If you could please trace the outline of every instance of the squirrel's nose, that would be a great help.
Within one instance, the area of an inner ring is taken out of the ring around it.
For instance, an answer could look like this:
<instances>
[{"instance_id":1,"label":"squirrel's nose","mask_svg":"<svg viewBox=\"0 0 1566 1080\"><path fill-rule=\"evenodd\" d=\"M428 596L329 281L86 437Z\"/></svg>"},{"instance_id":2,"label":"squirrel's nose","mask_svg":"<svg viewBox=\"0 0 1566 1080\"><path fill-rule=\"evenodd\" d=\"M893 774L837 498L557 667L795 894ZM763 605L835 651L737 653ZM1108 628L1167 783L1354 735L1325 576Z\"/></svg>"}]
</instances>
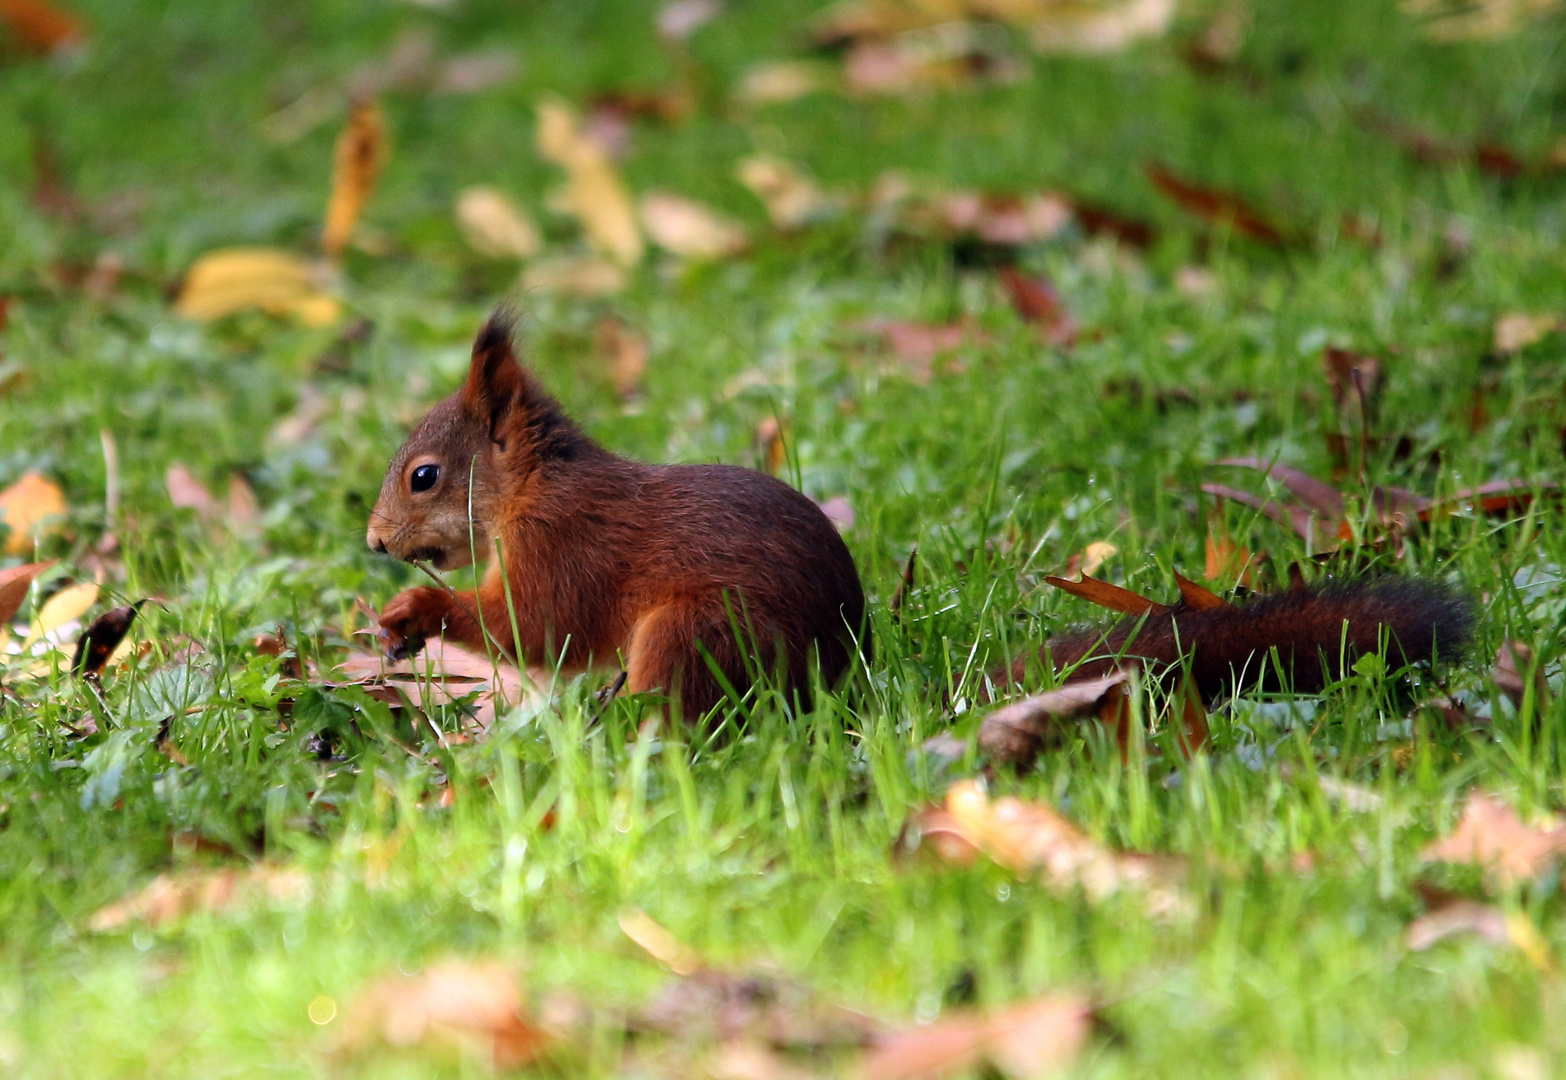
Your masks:
<instances>
[{"instance_id":1,"label":"squirrel's nose","mask_svg":"<svg viewBox=\"0 0 1566 1080\"><path fill-rule=\"evenodd\" d=\"M380 553L386 553L387 549L385 539L378 529L373 525L367 530L366 539L367 544L371 549Z\"/></svg>"}]
</instances>

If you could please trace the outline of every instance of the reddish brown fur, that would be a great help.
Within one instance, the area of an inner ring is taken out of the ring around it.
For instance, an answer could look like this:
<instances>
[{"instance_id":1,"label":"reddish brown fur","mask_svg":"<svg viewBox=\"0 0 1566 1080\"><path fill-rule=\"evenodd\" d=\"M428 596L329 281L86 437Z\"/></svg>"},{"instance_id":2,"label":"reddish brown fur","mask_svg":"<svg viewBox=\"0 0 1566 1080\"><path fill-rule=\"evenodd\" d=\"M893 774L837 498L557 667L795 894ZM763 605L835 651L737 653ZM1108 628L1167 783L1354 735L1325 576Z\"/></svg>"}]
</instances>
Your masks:
<instances>
[{"instance_id":1,"label":"reddish brown fur","mask_svg":"<svg viewBox=\"0 0 1566 1080\"><path fill-rule=\"evenodd\" d=\"M366 539L371 547L405 559L428 559L443 568L468 564L472 546L492 554L498 540L504 560L491 559L478 591L453 593L428 585L395 596L381 613L382 634L393 658L408 655L437 633L482 649L481 618L491 640L508 654L572 669L624 661L628 690L668 692L691 719L706 713L726 696L702 650L740 694L752 684L745 658L769 673L781 668L788 688L803 692L813 651L829 684L847 670L855 635L864 633L862 590L851 555L829 520L812 501L774 477L753 470L721 465L654 466L615 456L585 435L514 357L509 323L497 316L479 334L467 383L427 415L390 464ZM413 493L408 480L421 464L438 464L441 477L429 491Z\"/></svg>"},{"instance_id":2,"label":"reddish brown fur","mask_svg":"<svg viewBox=\"0 0 1566 1080\"><path fill-rule=\"evenodd\" d=\"M1359 656L1377 652L1385 640L1389 663L1394 669L1410 662L1453 659L1467 645L1475 618L1471 599L1447 585L1431 580L1389 578L1331 583L1313 588L1300 587L1260 597L1242 606L1227 605L1199 610L1180 604L1142 620L1130 619L1105 627L1072 631L1051 639L1039 655L1059 671L1071 669L1070 679L1100 678L1127 658L1145 663L1160 672L1178 670L1186 660L1203 699L1210 702L1238 687L1316 692L1345 672ZM1013 683L1023 683L1029 657L1014 660L1009 673Z\"/></svg>"}]
</instances>

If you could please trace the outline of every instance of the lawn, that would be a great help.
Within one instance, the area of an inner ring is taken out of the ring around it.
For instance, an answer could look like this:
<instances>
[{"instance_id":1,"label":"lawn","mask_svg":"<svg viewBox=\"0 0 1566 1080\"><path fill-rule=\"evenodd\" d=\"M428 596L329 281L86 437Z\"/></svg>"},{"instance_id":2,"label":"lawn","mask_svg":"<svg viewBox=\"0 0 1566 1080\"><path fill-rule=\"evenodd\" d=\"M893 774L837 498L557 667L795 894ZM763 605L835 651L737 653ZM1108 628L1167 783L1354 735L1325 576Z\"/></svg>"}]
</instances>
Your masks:
<instances>
[{"instance_id":1,"label":"lawn","mask_svg":"<svg viewBox=\"0 0 1566 1080\"><path fill-rule=\"evenodd\" d=\"M64 519L10 537L5 566L49 559L7 638L0 709L0 1073L17 1076L483 1075L489 1029L457 1050L372 1046L388 1001L461 962L517 980L522 1029L547 1031L541 1076L916 1076L863 1071L856 1032L929 1033L1056 994L1092 1012L1092 1030L1058 1062L1068 1075L1540 1077L1566 1071L1566 905L1547 851L1518 874L1423 858L1478 789L1514 809L1539 845L1560 848L1566 702L1558 680L1566 538L1553 497L1566 439L1566 20L1494 0L1490 37L1425 3L1182 3L1168 27L1100 54L1035 49L1024 28L992 22L894 88L842 87L843 55L813 40L819 4L732 0L683 38L640 0L69 1L82 41L45 58L0 25L0 487L37 472L64 494ZM655 724L648 702L597 697L614 673L551 677L473 732L473 698L394 710L341 671L375 608L423 575L367 550L363 531L388 458L423 411L460 383L474 331L509 298L528 361L594 438L634 458L769 467L840 514L870 602L874 657L807 713L763 694L717 732ZM1184 754L1152 688L1134 689L1130 746L1091 720L1067 724L1030 770L987 764L974 743L996 664L1096 611L1043 580L1080 568L1087 553L1104 578L1167 603L1180 573L1223 593L1280 589L1297 561L1311 579L1386 571L1459 581L1481 605L1477 637L1464 662L1411 684L1370 661L1318 698L1235 697L1212 708L1207 746ZM704 261L651 246L613 291L561 288L562 260L591 250L535 137L540 102L569 102L632 195L672 191L745 227L746 250ZM355 95L375 97L385 130L384 171L312 309L185 318L181 282L207 252L261 246L317 258L337 139ZM970 780L1064 814L1102 851L1160 855L1179 871L1172 911L1134 885L1107 892L981 857L951 863L909 821ZM1327 479L1346 495L1344 534L1310 539L1203 484L1289 499L1258 471L1215 464L1246 455ZM495 186L539 224L543 251L524 260L477 252L452 210L473 185ZM1379 484L1439 500L1501 480L1538 497L1387 524L1369 494ZM1034 197L1035 223L1021 240L978 236L946 211L959 193ZM81 625L144 598L128 642L96 682L70 673ZM757 154L811 180L808 221L785 222L739 176ZM1495 918L1422 949L1409 926L1466 900ZM1057 1064L1042 1043L962 1069L1021 1077ZM758 102L758 65L827 86ZM1503 641L1523 660L1521 683L1493 670ZM895 41L938 51L954 38L919 30ZM161 874L166 903L130 911ZM820 1011L855 1010L847 1035ZM1332 355L1362 373L1332 382Z\"/></svg>"}]
</instances>

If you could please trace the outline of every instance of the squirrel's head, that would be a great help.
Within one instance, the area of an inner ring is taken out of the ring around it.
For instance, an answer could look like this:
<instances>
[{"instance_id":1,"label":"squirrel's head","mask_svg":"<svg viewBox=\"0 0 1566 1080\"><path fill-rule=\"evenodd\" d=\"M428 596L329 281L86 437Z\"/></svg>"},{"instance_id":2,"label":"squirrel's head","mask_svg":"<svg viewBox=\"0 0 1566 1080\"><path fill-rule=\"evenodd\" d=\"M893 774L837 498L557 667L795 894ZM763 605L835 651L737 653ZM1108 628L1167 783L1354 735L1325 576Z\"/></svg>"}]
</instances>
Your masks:
<instances>
[{"instance_id":1,"label":"squirrel's head","mask_svg":"<svg viewBox=\"0 0 1566 1080\"><path fill-rule=\"evenodd\" d=\"M512 323L505 314L497 314L485 325L475 341L469 373L462 388L436 405L421 421L391 461L366 533L368 546L407 561L426 560L441 570L469 565L475 550L489 552L498 516L522 511L557 463L576 459L590 443L517 359L512 346Z\"/></svg>"}]
</instances>

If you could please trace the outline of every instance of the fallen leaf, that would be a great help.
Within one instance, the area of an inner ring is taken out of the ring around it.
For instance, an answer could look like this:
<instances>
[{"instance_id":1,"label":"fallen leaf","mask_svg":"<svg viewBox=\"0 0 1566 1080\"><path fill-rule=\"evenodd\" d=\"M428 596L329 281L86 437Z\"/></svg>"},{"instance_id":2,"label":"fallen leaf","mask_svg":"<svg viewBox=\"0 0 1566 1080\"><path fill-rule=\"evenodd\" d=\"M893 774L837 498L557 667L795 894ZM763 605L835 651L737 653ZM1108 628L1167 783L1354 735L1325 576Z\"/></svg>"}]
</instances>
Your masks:
<instances>
[{"instance_id":1,"label":"fallen leaf","mask_svg":"<svg viewBox=\"0 0 1566 1080\"><path fill-rule=\"evenodd\" d=\"M792 979L764 972L729 972L698 965L683 977L670 981L659 995L630 1014L628 1027L634 1032L657 1032L687 1046L709 1043L729 1044L741 1040L757 1040L771 1046L805 1049L865 1045L881 1028L866 1016L844 1008L818 1002L812 992Z\"/></svg>"},{"instance_id":2,"label":"fallen leaf","mask_svg":"<svg viewBox=\"0 0 1566 1080\"><path fill-rule=\"evenodd\" d=\"M624 268L634 267L643 257L643 241L630 198L604 147L584 132L576 112L561 99L550 96L538 102L537 146L542 156L565 169L568 178L563 203L581 222L590 243Z\"/></svg>"},{"instance_id":3,"label":"fallen leaf","mask_svg":"<svg viewBox=\"0 0 1566 1080\"><path fill-rule=\"evenodd\" d=\"M1054 345L1068 347L1074 342L1078 328L1076 320L1070 313L1052 282L1045 276L1037 274L1025 274L1013 267L1004 266L999 269L999 276L1013 307L1023 320L1037 327L1046 341Z\"/></svg>"},{"instance_id":4,"label":"fallen leaf","mask_svg":"<svg viewBox=\"0 0 1566 1080\"><path fill-rule=\"evenodd\" d=\"M418 975L391 974L367 986L346 1010L338 1052L357 1053L380 1047L401 1051L414 1049L481 1054L495 1069L512 1070L535 1060L549 1047L552 1038L524 1016L521 990L511 973L498 963L447 959L430 964Z\"/></svg>"},{"instance_id":5,"label":"fallen leaf","mask_svg":"<svg viewBox=\"0 0 1566 1080\"><path fill-rule=\"evenodd\" d=\"M79 676L99 674L128 634L140 607L147 601L143 600L126 606L113 609L98 617L79 637L72 663L72 672Z\"/></svg>"},{"instance_id":6,"label":"fallen leaf","mask_svg":"<svg viewBox=\"0 0 1566 1080\"><path fill-rule=\"evenodd\" d=\"M629 280L625 269L618 263L598 255L563 255L537 260L529 265L522 277L523 291L591 298L611 295L624 290Z\"/></svg>"},{"instance_id":7,"label":"fallen leaf","mask_svg":"<svg viewBox=\"0 0 1566 1080\"><path fill-rule=\"evenodd\" d=\"M529 668L525 673L498 656L495 660L442 638L431 638L422 651L410 659L391 664L381 653L351 652L341 663L342 672L364 688L389 687L412 687L418 695L418 704L427 710L435 706L446 706L475 694L471 706L475 710L470 723L481 732L488 729L499 713L512 709L552 684L553 672L540 668Z\"/></svg>"},{"instance_id":8,"label":"fallen leaf","mask_svg":"<svg viewBox=\"0 0 1566 1080\"><path fill-rule=\"evenodd\" d=\"M37 542L57 529L68 509L63 492L59 486L38 472L28 472L0 493L0 521L9 529L3 552L8 555L23 555L33 550Z\"/></svg>"},{"instance_id":9,"label":"fallen leaf","mask_svg":"<svg viewBox=\"0 0 1566 1080\"><path fill-rule=\"evenodd\" d=\"M204 322L246 310L259 309L270 314L291 316L308 326L328 326L341 315L341 304L324 290L325 272L319 266L289 251L264 248L232 248L210 252L200 257L187 273L174 307L180 316Z\"/></svg>"},{"instance_id":10,"label":"fallen leaf","mask_svg":"<svg viewBox=\"0 0 1566 1080\"><path fill-rule=\"evenodd\" d=\"M1350 404L1362 403L1366 414L1374 415L1381 388L1381 361L1376 357L1363 353L1328 345L1323 351L1323 365L1329 388L1336 407L1341 414Z\"/></svg>"},{"instance_id":11,"label":"fallen leaf","mask_svg":"<svg viewBox=\"0 0 1566 1080\"><path fill-rule=\"evenodd\" d=\"M1253 469L1279 481L1285 488L1298 497L1306 506L1325 519L1334 521L1342 517L1344 506L1343 494L1336 489L1298 470L1264 459L1251 457L1221 459L1217 465Z\"/></svg>"},{"instance_id":12,"label":"fallen leaf","mask_svg":"<svg viewBox=\"0 0 1566 1080\"><path fill-rule=\"evenodd\" d=\"M82 617L96 603L100 589L98 582L88 581L67 586L54 593L36 613L26 644L39 640Z\"/></svg>"},{"instance_id":13,"label":"fallen leaf","mask_svg":"<svg viewBox=\"0 0 1566 1080\"><path fill-rule=\"evenodd\" d=\"M1111 610L1134 616L1166 614L1169 610L1168 606L1139 595L1105 581L1085 576L1079 582L1053 576L1046 576L1045 582L1070 594Z\"/></svg>"},{"instance_id":14,"label":"fallen leaf","mask_svg":"<svg viewBox=\"0 0 1566 1080\"><path fill-rule=\"evenodd\" d=\"M26 564L0 571L0 630L15 618L35 579L41 574L55 565L59 560L55 559L42 562Z\"/></svg>"},{"instance_id":15,"label":"fallen leaf","mask_svg":"<svg viewBox=\"0 0 1566 1080\"><path fill-rule=\"evenodd\" d=\"M515 51L505 47L498 47L452 56L437 67L430 88L437 93L469 94L510 83L519 72L521 65Z\"/></svg>"},{"instance_id":16,"label":"fallen leaf","mask_svg":"<svg viewBox=\"0 0 1566 1080\"><path fill-rule=\"evenodd\" d=\"M31 51L48 54L68 49L81 43L84 37L83 25L76 17L43 0L0 0L0 20L15 40Z\"/></svg>"},{"instance_id":17,"label":"fallen leaf","mask_svg":"<svg viewBox=\"0 0 1566 1080\"><path fill-rule=\"evenodd\" d=\"M1516 708L1521 708L1528 688L1528 672L1533 671L1533 705L1536 716L1542 711L1548 699L1548 685L1545 676L1543 663L1536 666L1533 650L1516 640L1508 638L1499 647L1492 673L1492 678L1497 688L1509 699Z\"/></svg>"},{"instance_id":18,"label":"fallen leaf","mask_svg":"<svg viewBox=\"0 0 1566 1080\"><path fill-rule=\"evenodd\" d=\"M640 395L649 352L649 345L644 337L630 328L624 321L613 315L604 315L599 319L595 331L597 350L600 356L606 358L616 393L623 400L630 400Z\"/></svg>"},{"instance_id":19,"label":"fallen leaf","mask_svg":"<svg viewBox=\"0 0 1566 1080\"><path fill-rule=\"evenodd\" d=\"M1175 0L1126 0L1120 4L1078 5L1059 3L1042 4L1043 14L1030 23L1030 35L1035 48L1042 52L1104 54L1122 51L1137 41L1164 35L1172 23L1176 8Z\"/></svg>"},{"instance_id":20,"label":"fallen leaf","mask_svg":"<svg viewBox=\"0 0 1566 1080\"><path fill-rule=\"evenodd\" d=\"M1238 196L1202 187L1182 179L1160 164L1155 162L1146 166L1146 174L1156 189L1188 212L1211 224L1231 229L1236 233L1275 247L1285 247L1289 242L1284 233Z\"/></svg>"},{"instance_id":21,"label":"fallen leaf","mask_svg":"<svg viewBox=\"0 0 1566 1080\"><path fill-rule=\"evenodd\" d=\"M928 385L937 371L936 361L945 355L948 359L939 366L942 372L948 374L960 373L964 366L960 359L949 355L968 346L984 342L987 336L970 320L965 319L956 323L936 324L899 320L873 320L863 325L863 329L882 339L898 362L898 369L918 385Z\"/></svg>"},{"instance_id":22,"label":"fallen leaf","mask_svg":"<svg viewBox=\"0 0 1566 1080\"><path fill-rule=\"evenodd\" d=\"M823 501L818 501L817 505L832 523L839 533L846 534L853 530L856 520L855 512L851 502L844 496L836 496Z\"/></svg>"},{"instance_id":23,"label":"fallen leaf","mask_svg":"<svg viewBox=\"0 0 1566 1080\"><path fill-rule=\"evenodd\" d=\"M360 100L353 104L346 124L336 141L330 193L322 236L322 249L329 259L339 259L375 187L387 157L384 119L378 106L372 100Z\"/></svg>"},{"instance_id":24,"label":"fallen leaf","mask_svg":"<svg viewBox=\"0 0 1566 1080\"><path fill-rule=\"evenodd\" d=\"M837 207L796 165L764 154L743 159L738 166L738 178L765 206L769 217L779 229L796 230L833 212Z\"/></svg>"},{"instance_id":25,"label":"fallen leaf","mask_svg":"<svg viewBox=\"0 0 1566 1080\"><path fill-rule=\"evenodd\" d=\"M217 504L215 499L204 485L182 463L174 462L166 469L165 482L171 501L176 508L195 510L202 517L210 517L215 513Z\"/></svg>"},{"instance_id":26,"label":"fallen leaf","mask_svg":"<svg viewBox=\"0 0 1566 1080\"><path fill-rule=\"evenodd\" d=\"M1473 933L1499 945L1509 943L1510 939L1505 911L1497 905L1471 900L1454 899L1429 910L1409 924L1404 933L1405 946L1411 951L1424 951L1442 940L1459 933Z\"/></svg>"},{"instance_id":27,"label":"fallen leaf","mask_svg":"<svg viewBox=\"0 0 1566 1080\"><path fill-rule=\"evenodd\" d=\"M271 863L261 863L244 869L228 868L219 870L161 873L144 887L115 902L101 908L88 920L89 929L98 932L117 930L139 922L154 928L165 926L197 913L220 914L259 900L268 900L279 903L298 903L308 899L311 889L310 879L304 871Z\"/></svg>"},{"instance_id":28,"label":"fallen leaf","mask_svg":"<svg viewBox=\"0 0 1566 1080\"><path fill-rule=\"evenodd\" d=\"M813 61L772 61L758 64L747 71L742 77L735 91L734 98L736 104L743 108L757 108L773 104L785 103L833 88L836 83L831 70L824 65Z\"/></svg>"},{"instance_id":29,"label":"fallen leaf","mask_svg":"<svg viewBox=\"0 0 1566 1080\"><path fill-rule=\"evenodd\" d=\"M944 805L953 828L974 847L999 864L1021 874L1037 874L1041 882L1051 890L1068 894L1080 889L1089 900L1097 902L1125 889L1144 893L1149 913L1156 917L1182 916L1190 911L1190 903L1175 883L1182 869L1175 859L1117 852L1097 842L1048 805L1006 797L991 802L979 782L963 779L949 788Z\"/></svg>"},{"instance_id":30,"label":"fallen leaf","mask_svg":"<svg viewBox=\"0 0 1566 1080\"><path fill-rule=\"evenodd\" d=\"M256 495L246 479L238 472L230 474L225 511L227 524L237 532L246 533L256 529L260 521L260 509Z\"/></svg>"},{"instance_id":31,"label":"fallen leaf","mask_svg":"<svg viewBox=\"0 0 1566 1080\"><path fill-rule=\"evenodd\" d=\"M641 220L647 235L655 244L676 255L693 260L713 260L737 254L748 245L748 237L744 227L698 203L675 194L655 191L644 196L640 204Z\"/></svg>"},{"instance_id":32,"label":"fallen leaf","mask_svg":"<svg viewBox=\"0 0 1566 1080\"><path fill-rule=\"evenodd\" d=\"M924 89L953 88L980 83L993 84L1017 81L1026 70L1008 51L1004 37L988 33L979 23L952 21L901 33L888 39L862 41L853 46L844 59L844 83L853 93L907 96Z\"/></svg>"},{"instance_id":33,"label":"fallen leaf","mask_svg":"<svg viewBox=\"0 0 1566 1080\"><path fill-rule=\"evenodd\" d=\"M698 954L680 941L668 930L639 909L631 909L618 916L618 924L626 936L661 963L680 975L688 975L703 966Z\"/></svg>"},{"instance_id":34,"label":"fallen leaf","mask_svg":"<svg viewBox=\"0 0 1566 1080\"><path fill-rule=\"evenodd\" d=\"M480 185L466 188L459 192L455 205L455 218L466 242L476 252L489 258L525 260L535 256L542 246L538 229L528 214L499 188Z\"/></svg>"},{"instance_id":35,"label":"fallen leaf","mask_svg":"<svg viewBox=\"0 0 1566 1080\"><path fill-rule=\"evenodd\" d=\"M1537 878L1566 852L1566 826L1552 821L1547 828L1525 824L1509 806L1482 792L1470 792L1460 821L1451 833L1427 846L1421 854L1421 860L1477 864L1492 875L1501 888Z\"/></svg>"},{"instance_id":36,"label":"fallen leaf","mask_svg":"<svg viewBox=\"0 0 1566 1080\"><path fill-rule=\"evenodd\" d=\"M1532 314L1512 311L1499 317L1494 326L1494 347L1498 353L1507 354L1517 352L1540 341L1547 335L1566 327L1566 321L1554 314Z\"/></svg>"},{"instance_id":37,"label":"fallen leaf","mask_svg":"<svg viewBox=\"0 0 1566 1080\"><path fill-rule=\"evenodd\" d=\"M1101 568L1105 561L1117 554L1120 550L1114 545L1106 541L1097 541L1087 545L1082 554L1079 571L1084 577L1093 575Z\"/></svg>"},{"instance_id":38,"label":"fallen leaf","mask_svg":"<svg viewBox=\"0 0 1566 1080\"><path fill-rule=\"evenodd\" d=\"M670 41L684 42L698 29L719 15L723 5L717 0L672 0L660 8L657 17L657 28L661 37Z\"/></svg>"},{"instance_id":39,"label":"fallen leaf","mask_svg":"<svg viewBox=\"0 0 1566 1080\"><path fill-rule=\"evenodd\" d=\"M1061 725L1095 715L1108 726L1116 726L1128 676L1126 671L1118 671L1102 678L1067 683L1059 688L1005 705L986 716L978 730L979 749L996 763L1027 764L1036 759L1048 741L1061 733Z\"/></svg>"},{"instance_id":40,"label":"fallen leaf","mask_svg":"<svg viewBox=\"0 0 1566 1080\"><path fill-rule=\"evenodd\" d=\"M1216 515L1221 525L1216 532L1210 524L1205 543L1204 576L1208 581L1228 584L1233 581L1251 588L1254 577L1253 563L1255 558L1248 548L1230 538L1221 523L1221 515Z\"/></svg>"},{"instance_id":41,"label":"fallen leaf","mask_svg":"<svg viewBox=\"0 0 1566 1080\"><path fill-rule=\"evenodd\" d=\"M1073 206L1067 198L1055 193L1045 192L1022 195L1000 195L969 191L956 191L932 200L926 212L934 215L936 223L943 232L958 236L970 236L985 243L1006 246L1020 246L1054 238L1066 228L1074 217Z\"/></svg>"},{"instance_id":42,"label":"fallen leaf","mask_svg":"<svg viewBox=\"0 0 1566 1080\"><path fill-rule=\"evenodd\" d=\"M1493 40L1513 35L1529 22L1548 15L1560 8L1560 0L1478 0L1472 3L1455 0L1403 0L1402 8L1407 13L1423 20L1423 32L1433 41L1445 43L1466 40Z\"/></svg>"},{"instance_id":43,"label":"fallen leaf","mask_svg":"<svg viewBox=\"0 0 1566 1080\"><path fill-rule=\"evenodd\" d=\"M865 1057L857 1074L863 1080L926 1080L969 1072L985 1061L1010 1080L1034 1080L1066 1071L1081 1053L1093 1028L1093 1009L1079 994L1051 994L988 1016L967 1012L926 1025L910 1027L881 1036Z\"/></svg>"}]
</instances>

